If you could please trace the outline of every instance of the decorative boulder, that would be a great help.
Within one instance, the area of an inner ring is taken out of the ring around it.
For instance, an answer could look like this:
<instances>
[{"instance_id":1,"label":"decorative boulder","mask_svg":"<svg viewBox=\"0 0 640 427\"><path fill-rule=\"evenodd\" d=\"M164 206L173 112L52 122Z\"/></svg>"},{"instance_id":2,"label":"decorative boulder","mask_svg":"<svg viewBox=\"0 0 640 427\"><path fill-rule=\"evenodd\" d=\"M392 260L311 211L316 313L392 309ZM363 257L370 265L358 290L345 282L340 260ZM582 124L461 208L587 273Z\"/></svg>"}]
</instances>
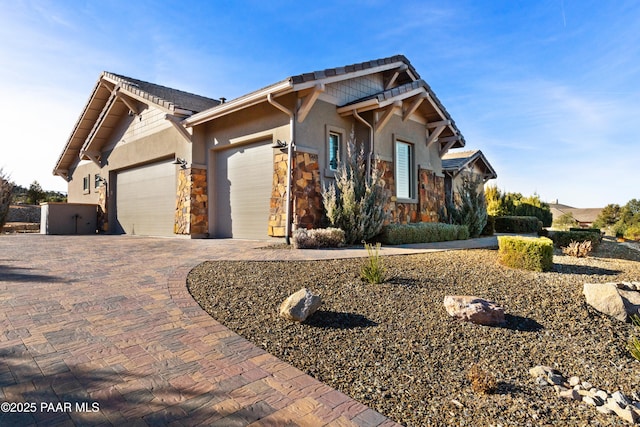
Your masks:
<instances>
[{"instance_id":1,"label":"decorative boulder","mask_svg":"<svg viewBox=\"0 0 640 427\"><path fill-rule=\"evenodd\" d=\"M445 296L444 301L444 305L448 314L458 319L471 322L475 324L484 325L500 325L505 323L504 309L493 302L474 296Z\"/></svg>"},{"instance_id":2,"label":"decorative boulder","mask_svg":"<svg viewBox=\"0 0 640 427\"><path fill-rule=\"evenodd\" d=\"M280 316L288 320L303 322L317 310L321 303L321 299L319 295L316 295L306 288L303 288L288 297L280 306Z\"/></svg>"},{"instance_id":3,"label":"decorative boulder","mask_svg":"<svg viewBox=\"0 0 640 427\"><path fill-rule=\"evenodd\" d=\"M627 321L630 315L639 314L640 304L640 292L636 290L636 282L624 283L603 283L599 284L585 283L583 287L583 291L587 303L599 311L615 318L623 322Z\"/></svg>"}]
</instances>

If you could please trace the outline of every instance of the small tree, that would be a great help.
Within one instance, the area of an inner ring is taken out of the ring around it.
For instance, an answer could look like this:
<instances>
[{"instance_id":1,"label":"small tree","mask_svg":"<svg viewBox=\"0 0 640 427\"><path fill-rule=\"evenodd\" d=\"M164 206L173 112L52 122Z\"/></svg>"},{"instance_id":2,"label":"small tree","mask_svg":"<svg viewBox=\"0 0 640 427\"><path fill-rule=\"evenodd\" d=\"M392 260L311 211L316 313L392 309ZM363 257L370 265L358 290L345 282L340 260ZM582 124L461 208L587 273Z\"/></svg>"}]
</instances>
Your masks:
<instances>
[{"instance_id":1,"label":"small tree","mask_svg":"<svg viewBox=\"0 0 640 427\"><path fill-rule=\"evenodd\" d=\"M574 218L572 213L569 212L562 215L557 219L553 223L554 228L562 230L567 230L572 227L577 227L578 223Z\"/></svg>"},{"instance_id":2,"label":"small tree","mask_svg":"<svg viewBox=\"0 0 640 427\"><path fill-rule=\"evenodd\" d=\"M27 203L34 205L37 205L41 201L46 198L46 194L39 183L37 181L33 181L27 191Z\"/></svg>"},{"instance_id":3,"label":"small tree","mask_svg":"<svg viewBox=\"0 0 640 427\"><path fill-rule=\"evenodd\" d=\"M384 208L388 201L389 197L383 186L381 172L377 166L377 161L372 170L371 175L367 177L366 164L366 158L363 147L357 150L353 128L347 144L347 152L343 162L340 158L335 175L335 182L323 190L323 201L327 216L332 226L343 230L345 234L345 240L347 244L352 244L367 240L379 234L388 215Z\"/></svg>"},{"instance_id":4,"label":"small tree","mask_svg":"<svg viewBox=\"0 0 640 427\"><path fill-rule=\"evenodd\" d=\"M9 176L0 168L0 230L2 229L6 222L10 205L12 201L14 184L9 180Z\"/></svg>"},{"instance_id":5,"label":"small tree","mask_svg":"<svg viewBox=\"0 0 640 427\"><path fill-rule=\"evenodd\" d=\"M454 199L448 206L449 222L460 225L467 225L470 237L478 237L484 228L487 222L487 209L483 187L483 181L481 176L475 175L465 175L461 185L458 186Z\"/></svg>"}]
</instances>

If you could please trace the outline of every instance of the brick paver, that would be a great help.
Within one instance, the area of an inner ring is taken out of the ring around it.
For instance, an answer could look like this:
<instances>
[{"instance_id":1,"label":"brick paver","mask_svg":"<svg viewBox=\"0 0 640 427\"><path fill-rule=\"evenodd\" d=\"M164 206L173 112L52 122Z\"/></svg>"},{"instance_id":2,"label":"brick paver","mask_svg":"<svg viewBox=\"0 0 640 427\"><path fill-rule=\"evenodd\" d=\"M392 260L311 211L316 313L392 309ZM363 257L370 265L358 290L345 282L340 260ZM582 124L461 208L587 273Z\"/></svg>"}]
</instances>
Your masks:
<instances>
[{"instance_id":1,"label":"brick paver","mask_svg":"<svg viewBox=\"0 0 640 427\"><path fill-rule=\"evenodd\" d=\"M376 412L308 376L243 339L214 320L197 305L186 289L185 279L191 268L205 260L224 259L295 259L351 257L365 255L362 249L307 251L255 249L265 243L235 240L199 240L121 236L51 236L27 235L0 235L0 403L0 425L159 425L182 426L199 425L242 426L309 425L390 426L395 424ZM384 248L384 254L421 252L425 247Z\"/></svg>"}]
</instances>

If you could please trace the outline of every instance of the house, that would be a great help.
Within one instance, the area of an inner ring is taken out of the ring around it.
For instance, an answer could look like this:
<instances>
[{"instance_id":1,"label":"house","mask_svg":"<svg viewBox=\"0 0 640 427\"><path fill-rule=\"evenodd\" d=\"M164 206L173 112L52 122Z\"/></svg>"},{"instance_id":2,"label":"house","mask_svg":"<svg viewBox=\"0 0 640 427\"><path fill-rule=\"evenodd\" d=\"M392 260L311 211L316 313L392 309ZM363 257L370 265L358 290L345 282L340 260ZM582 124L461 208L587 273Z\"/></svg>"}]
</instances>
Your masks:
<instances>
[{"instance_id":1,"label":"house","mask_svg":"<svg viewBox=\"0 0 640 427\"><path fill-rule=\"evenodd\" d=\"M442 170L444 174L444 180L445 192L447 203L452 202L454 192L462 185L464 177L470 175L479 177L481 187L480 190L484 191L484 184L491 179L497 178L497 174L480 149L470 151L452 151L445 153L442 157Z\"/></svg>"},{"instance_id":2,"label":"house","mask_svg":"<svg viewBox=\"0 0 640 427\"><path fill-rule=\"evenodd\" d=\"M445 173L442 159L449 150L465 147L465 141L454 121L433 91L403 55L293 76L228 102L203 97L106 72L101 75L54 169L54 173L67 179L69 184L69 202L98 204L102 213L103 230L113 233L259 239L271 237L288 237L295 228L320 226L323 220L322 188L332 182L338 162L344 154L352 131L358 145L380 160L376 163L369 157L367 168L376 166L382 168L385 186L392 196L388 208L392 222L437 221L445 199Z\"/></svg>"},{"instance_id":3,"label":"house","mask_svg":"<svg viewBox=\"0 0 640 427\"><path fill-rule=\"evenodd\" d=\"M590 228L597 218L602 210L602 208L577 208L562 204L560 204L556 199L554 203L549 204L553 219L554 222L564 215L567 214L571 214L574 220L578 223L577 226L583 228Z\"/></svg>"}]
</instances>

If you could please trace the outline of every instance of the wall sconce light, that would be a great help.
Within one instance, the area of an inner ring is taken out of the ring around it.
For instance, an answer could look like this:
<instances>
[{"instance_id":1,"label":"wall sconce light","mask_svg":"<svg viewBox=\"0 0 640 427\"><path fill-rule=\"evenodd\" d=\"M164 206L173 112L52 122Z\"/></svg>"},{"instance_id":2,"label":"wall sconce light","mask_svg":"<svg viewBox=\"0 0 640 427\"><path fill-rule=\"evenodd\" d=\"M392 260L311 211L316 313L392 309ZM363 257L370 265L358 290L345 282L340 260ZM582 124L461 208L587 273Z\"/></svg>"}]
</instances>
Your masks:
<instances>
[{"instance_id":1,"label":"wall sconce light","mask_svg":"<svg viewBox=\"0 0 640 427\"><path fill-rule=\"evenodd\" d=\"M282 151L286 150L288 146L288 144L286 141L276 140L272 145L271 147L275 149L278 148Z\"/></svg>"},{"instance_id":2,"label":"wall sconce light","mask_svg":"<svg viewBox=\"0 0 640 427\"><path fill-rule=\"evenodd\" d=\"M107 180L104 177L100 176L96 176L96 180L98 183L106 185L107 184Z\"/></svg>"},{"instance_id":3,"label":"wall sconce light","mask_svg":"<svg viewBox=\"0 0 640 427\"><path fill-rule=\"evenodd\" d=\"M183 169L187 169L187 161L178 157L176 157L172 164L179 165Z\"/></svg>"}]
</instances>

